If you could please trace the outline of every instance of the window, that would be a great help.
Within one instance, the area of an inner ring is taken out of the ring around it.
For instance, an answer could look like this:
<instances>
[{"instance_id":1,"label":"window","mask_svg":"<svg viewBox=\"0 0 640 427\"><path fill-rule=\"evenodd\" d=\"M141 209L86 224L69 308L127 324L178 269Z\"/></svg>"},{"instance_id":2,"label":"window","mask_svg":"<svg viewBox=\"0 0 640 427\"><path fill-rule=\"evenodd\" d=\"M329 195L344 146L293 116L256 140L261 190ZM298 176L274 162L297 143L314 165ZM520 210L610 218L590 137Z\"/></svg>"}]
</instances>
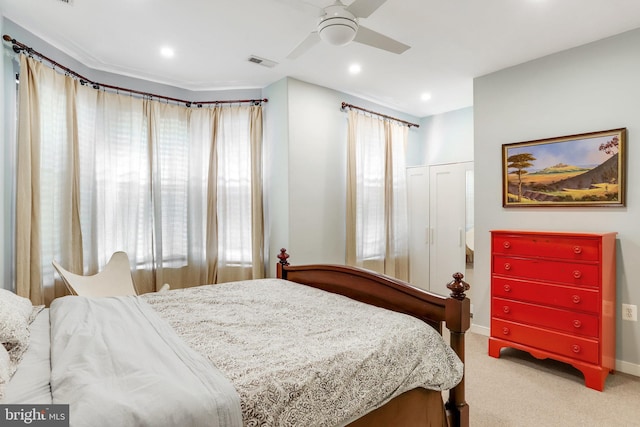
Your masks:
<instances>
[{"instance_id":1,"label":"window","mask_svg":"<svg viewBox=\"0 0 640 427\"><path fill-rule=\"evenodd\" d=\"M263 236L254 236L253 218L262 218L262 206L254 206L257 179L251 175L261 169L253 162L261 162L253 152L262 142L261 106L238 106L195 109L96 90L60 74L29 58L21 60L21 69L28 77L23 80L26 85L35 84L25 112L20 118L30 130L20 136L20 146L25 154L38 147L40 156L23 155L17 168L37 182L32 186L28 179L18 183L20 193L29 192L41 214L31 222L32 215L22 215L26 220L17 225L19 235L22 226L29 234L33 226L39 228L40 241L20 238L18 251L32 253L36 246L42 277L23 271L17 272L17 278L30 287L52 288L54 276L50 261L55 259L75 269L81 262L84 274L92 274L105 265L114 251L125 250L137 271L144 273L145 283L140 292L156 289L155 281L168 274L176 284L193 285L218 280L222 271L226 281L263 275L262 259L254 259L255 254L261 254ZM30 115L40 118L36 124Z\"/></svg>"},{"instance_id":2,"label":"window","mask_svg":"<svg viewBox=\"0 0 640 427\"><path fill-rule=\"evenodd\" d=\"M405 161L404 147L407 139L407 127L396 123L357 113L352 110L349 113L348 161L347 216L347 264L364 267L402 279L406 279L408 275L408 254Z\"/></svg>"},{"instance_id":3,"label":"window","mask_svg":"<svg viewBox=\"0 0 640 427\"><path fill-rule=\"evenodd\" d=\"M252 188L251 148L249 136L249 116L236 108L230 108L228 114L220 118L220 126L218 148L218 162L219 174L217 186L217 192L219 199L217 206L218 212L219 230L218 251L225 263L230 266L250 265L252 261L252 212L251 208L252 200Z\"/></svg>"}]
</instances>

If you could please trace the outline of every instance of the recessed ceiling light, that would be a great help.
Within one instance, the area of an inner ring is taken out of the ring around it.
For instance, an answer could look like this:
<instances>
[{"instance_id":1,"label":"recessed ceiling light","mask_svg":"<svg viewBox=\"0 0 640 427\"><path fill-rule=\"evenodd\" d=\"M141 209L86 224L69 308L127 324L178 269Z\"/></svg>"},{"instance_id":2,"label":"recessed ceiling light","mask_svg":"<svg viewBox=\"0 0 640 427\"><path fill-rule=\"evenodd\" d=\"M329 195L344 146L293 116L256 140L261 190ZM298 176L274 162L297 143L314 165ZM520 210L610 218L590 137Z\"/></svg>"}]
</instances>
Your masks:
<instances>
[{"instance_id":1,"label":"recessed ceiling light","mask_svg":"<svg viewBox=\"0 0 640 427\"><path fill-rule=\"evenodd\" d=\"M352 64L349 68L349 73L354 75L360 73L361 71L361 66L358 64Z\"/></svg>"},{"instance_id":2,"label":"recessed ceiling light","mask_svg":"<svg viewBox=\"0 0 640 427\"><path fill-rule=\"evenodd\" d=\"M167 58L169 58L173 57L175 53L173 49L165 46L166 47L162 47L160 51L161 55Z\"/></svg>"},{"instance_id":3,"label":"recessed ceiling light","mask_svg":"<svg viewBox=\"0 0 640 427\"><path fill-rule=\"evenodd\" d=\"M426 101L430 100L431 98L432 97L430 93L422 93L421 96L421 100Z\"/></svg>"}]
</instances>

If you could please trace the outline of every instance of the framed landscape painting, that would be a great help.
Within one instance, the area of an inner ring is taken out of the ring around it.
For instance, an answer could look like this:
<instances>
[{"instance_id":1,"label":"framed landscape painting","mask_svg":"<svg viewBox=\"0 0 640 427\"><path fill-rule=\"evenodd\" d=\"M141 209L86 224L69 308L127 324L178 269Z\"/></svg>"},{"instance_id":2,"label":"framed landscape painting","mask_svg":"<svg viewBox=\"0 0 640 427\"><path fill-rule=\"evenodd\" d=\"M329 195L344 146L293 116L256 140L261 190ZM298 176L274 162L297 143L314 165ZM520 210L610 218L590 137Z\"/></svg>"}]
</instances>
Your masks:
<instances>
[{"instance_id":1,"label":"framed landscape painting","mask_svg":"<svg viewBox=\"0 0 640 427\"><path fill-rule=\"evenodd\" d=\"M616 129L534 141L506 144L502 144L503 170L503 207L598 206L625 206L626 128Z\"/></svg>"}]
</instances>

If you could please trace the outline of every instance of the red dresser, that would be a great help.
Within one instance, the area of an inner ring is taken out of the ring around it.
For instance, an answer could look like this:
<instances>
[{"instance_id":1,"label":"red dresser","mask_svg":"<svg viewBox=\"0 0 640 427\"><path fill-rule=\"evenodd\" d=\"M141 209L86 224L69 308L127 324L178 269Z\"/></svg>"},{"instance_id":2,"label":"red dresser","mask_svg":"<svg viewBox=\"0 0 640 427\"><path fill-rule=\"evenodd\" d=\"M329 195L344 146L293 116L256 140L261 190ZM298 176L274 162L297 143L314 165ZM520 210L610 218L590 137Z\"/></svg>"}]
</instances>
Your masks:
<instances>
[{"instance_id":1,"label":"red dresser","mask_svg":"<svg viewBox=\"0 0 640 427\"><path fill-rule=\"evenodd\" d=\"M510 347L526 351L538 358L550 358L570 364L584 373L586 387L602 391L607 376L615 367L616 256L615 251L616 233L572 233L502 230L493 230L491 234L492 267L491 272L491 332L489 342L489 356L499 357L501 348Z\"/></svg>"}]
</instances>

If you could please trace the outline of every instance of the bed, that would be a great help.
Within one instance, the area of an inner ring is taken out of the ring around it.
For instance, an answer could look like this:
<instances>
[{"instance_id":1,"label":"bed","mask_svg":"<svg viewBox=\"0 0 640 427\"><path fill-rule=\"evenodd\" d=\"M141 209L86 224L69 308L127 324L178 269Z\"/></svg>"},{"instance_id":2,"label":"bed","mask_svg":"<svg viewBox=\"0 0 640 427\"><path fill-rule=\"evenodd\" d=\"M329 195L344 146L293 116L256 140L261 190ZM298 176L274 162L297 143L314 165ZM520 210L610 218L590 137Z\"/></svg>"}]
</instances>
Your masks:
<instances>
[{"instance_id":1,"label":"bed","mask_svg":"<svg viewBox=\"0 0 640 427\"><path fill-rule=\"evenodd\" d=\"M67 297L56 299L49 309L22 310L30 330L29 346L19 360L15 374L5 383L3 404L70 404L70 425L182 425L255 426L259 425L398 426L469 426L468 406L464 397L464 335L469 326L469 300L463 295L468 286L457 273L449 286L453 295L447 298L425 292L397 280L356 268L333 265L290 266L284 249L279 256L276 278L195 287L130 297L91 298ZM441 337L443 323L449 329L450 344ZM447 403L443 405L443 390L449 390Z\"/></svg>"}]
</instances>

